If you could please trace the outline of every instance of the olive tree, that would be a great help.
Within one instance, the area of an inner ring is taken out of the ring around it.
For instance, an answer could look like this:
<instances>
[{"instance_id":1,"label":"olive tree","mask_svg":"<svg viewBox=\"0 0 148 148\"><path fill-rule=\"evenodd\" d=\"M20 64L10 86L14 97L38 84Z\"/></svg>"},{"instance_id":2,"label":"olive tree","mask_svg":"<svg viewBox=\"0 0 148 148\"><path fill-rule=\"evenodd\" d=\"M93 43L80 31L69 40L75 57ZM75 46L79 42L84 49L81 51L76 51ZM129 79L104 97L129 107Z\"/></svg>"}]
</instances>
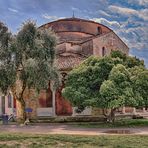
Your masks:
<instances>
[{"instance_id":1,"label":"olive tree","mask_svg":"<svg viewBox=\"0 0 148 148\"><path fill-rule=\"evenodd\" d=\"M58 74L54 66L55 53L55 49L57 38L55 34L52 31L44 29L45 30L39 30L36 26L35 22L33 21L28 21L24 23L23 24L18 33L14 36L13 36L9 33L7 28L4 24L0 23L0 87L2 91L6 93L10 88L15 98L20 105L18 117L21 121L25 121L25 106L24 93L26 89L28 89L33 88L33 89L38 91L41 89L45 89L47 88L49 84L49 80L55 81L58 80Z\"/></svg>"}]
</instances>

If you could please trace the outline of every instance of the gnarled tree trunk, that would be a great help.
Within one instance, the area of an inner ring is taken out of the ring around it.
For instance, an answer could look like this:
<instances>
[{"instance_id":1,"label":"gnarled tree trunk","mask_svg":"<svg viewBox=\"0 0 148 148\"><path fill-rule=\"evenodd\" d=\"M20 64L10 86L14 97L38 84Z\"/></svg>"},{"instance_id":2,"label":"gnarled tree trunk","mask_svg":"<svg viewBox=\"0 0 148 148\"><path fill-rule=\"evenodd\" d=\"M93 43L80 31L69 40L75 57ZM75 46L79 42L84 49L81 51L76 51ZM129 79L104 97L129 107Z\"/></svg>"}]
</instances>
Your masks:
<instances>
[{"instance_id":1,"label":"gnarled tree trunk","mask_svg":"<svg viewBox=\"0 0 148 148\"><path fill-rule=\"evenodd\" d=\"M24 98L15 99L17 100L17 122L20 123L24 123L26 119L25 105L25 101L22 99Z\"/></svg>"},{"instance_id":2,"label":"gnarled tree trunk","mask_svg":"<svg viewBox=\"0 0 148 148\"><path fill-rule=\"evenodd\" d=\"M115 109L111 109L110 116L110 122L114 123L115 121L115 113L116 109L114 108Z\"/></svg>"},{"instance_id":3,"label":"gnarled tree trunk","mask_svg":"<svg viewBox=\"0 0 148 148\"><path fill-rule=\"evenodd\" d=\"M18 77L15 84L11 89L11 90L13 94L13 95L17 101L17 111L16 109L17 113L17 122L20 123L24 123L26 119L26 115L25 110L26 107L25 102L23 96L24 96L24 92L26 88L26 84L22 82L19 78L19 71L17 75Z\"/></svg>"},{"instance_id":4,"label":"gnarled tree trunk","mask_svg":"<svg viewBox=\"0 0 148 148\"><path fill-rule=\"evenodd\" d=\"M108 122L114 123L115 121L115 114L116 108L114 108L110 110L110 112L106 109L102 109L103 113L103 114L107 119Z\"/></svg>"}]
</instances>

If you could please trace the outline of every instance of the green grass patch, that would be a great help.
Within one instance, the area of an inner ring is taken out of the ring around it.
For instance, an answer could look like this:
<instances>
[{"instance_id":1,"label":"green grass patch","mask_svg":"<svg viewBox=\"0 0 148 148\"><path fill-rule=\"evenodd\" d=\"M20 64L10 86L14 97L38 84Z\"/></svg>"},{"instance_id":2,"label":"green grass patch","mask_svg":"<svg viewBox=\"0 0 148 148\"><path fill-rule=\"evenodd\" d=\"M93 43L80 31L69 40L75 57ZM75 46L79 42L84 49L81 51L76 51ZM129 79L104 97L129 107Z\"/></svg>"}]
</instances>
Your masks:
<instances>
[{"instance_id":1,"label":"green grass patch","mask_svg":"<svg viewBox=\"0 0 148 148\"><path fill-rule=\"evenodd\" d=\"M91 148L97 148L101 147L106 148L139 148L139 147L143 148L147 148L148 146L148 136L130 135L124 135L116 136L118 135L100 136L88 136L60 135L46 135L28 134L30 135L24 134L14 134L0 133L0 148L19 148L23 147L28 148L52 148L56 147L61 148L65 147L69 148L73 147L78 148L84 148L82 147Z\"/></svg>"},{"instance_id":2,"label":"green grass patch","mask_svg":"<svg viewBox=\"0 0 148 148\"><path fill-rule=\"evenodd\" d=\"M109 128L124 127L148 127L148 119L119 119L121 120L117 120L113 125L113 123L101 122L92 122L94 123L86 122L88 123L83 122L79 123L76 123L72 126L79 127L94 128Z\"/></svg>"}]
</instances>

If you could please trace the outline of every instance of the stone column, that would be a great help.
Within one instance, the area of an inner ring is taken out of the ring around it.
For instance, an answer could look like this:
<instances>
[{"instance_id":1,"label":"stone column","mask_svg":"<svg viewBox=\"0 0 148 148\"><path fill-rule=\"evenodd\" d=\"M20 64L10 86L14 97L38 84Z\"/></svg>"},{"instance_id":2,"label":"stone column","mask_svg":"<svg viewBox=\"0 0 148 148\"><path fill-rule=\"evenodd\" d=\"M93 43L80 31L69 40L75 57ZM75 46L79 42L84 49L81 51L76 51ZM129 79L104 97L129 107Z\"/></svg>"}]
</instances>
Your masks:
<instances>
[{"instance_id":1,"label":"stone column","mask_svg":"<svg viewBox=\"0 0 148 148\"><path fill-rule=\"evenodd\" d=\"M12 114L14 114L14 98L12 92L11 94L11 98L12 104L11 108L12 106Z\"/></svg>"},{"instance_id":2,"label":"stone column","mask_svg":"<svg viewBox=\"0 0 148 148\"><path fill-rule=\"evenodd\" d=\"M133 112L134 116L136 113L136 109L137 108L133 107Z\"/></svg>"},{"instance_id":3,"label":"stone column","mask_svg":"<svg viewBox=\"0 0 148 148\"><path fill-rule=\"evenodd\" d=\"M146 110L144 106L143 109L143 113L146 113Z\"/></svg>"},{"instance_id":4,"label":"stone column","mask_svg":"<svg viewBox=\"0 0 148 148\"><path fill-rule=\"evenodd\" d=\"M56 111L55 100L55 90L53 90L52 93L52 105L53 117L57 116L56 115Z\"/></svg>"},{"instance_id":5,"label":"stone column","mask_svg":"<svg viewBox=\"0 0 148 148\"><path fill-rule=\"evenodd\" d=\"M2 100L1 100L1 96L0 96L0 115L2 114ZM0 94L1 95L1 94Z\"/></svg>"},{"instance_id":6,"label":"stone column","mask_svg":"<svg viewBox=\"0 0 148 148\"><path fill-rule=\"evenodd\" d=\"M125 106L123 106L122 111L123 114L127 113L125 111Z\"/></svg>"},{"instance_id":7,"label":"stone column","mask_svg":"<svg viewBox=\"0 0 148 148\"><path fill-rule=\"evenodd\" d=\"M4 96L5 102L5 114L9 114L8 107L8 95L6 96Z\"/></svg>"},{"instance_id":8,"label":"stone column","mask_svg":"<svg viewBox=\"0 0 148 148\"><path fill-rule=\"evenodd\" d=\"M52 81L50 81L50 88L52 92L52 116L55 117L56 115L56 103L55 105L56 101L55 103L55 97L56 91L53 86L54 84L54 82Z\"/></svg>"}]
</instances>

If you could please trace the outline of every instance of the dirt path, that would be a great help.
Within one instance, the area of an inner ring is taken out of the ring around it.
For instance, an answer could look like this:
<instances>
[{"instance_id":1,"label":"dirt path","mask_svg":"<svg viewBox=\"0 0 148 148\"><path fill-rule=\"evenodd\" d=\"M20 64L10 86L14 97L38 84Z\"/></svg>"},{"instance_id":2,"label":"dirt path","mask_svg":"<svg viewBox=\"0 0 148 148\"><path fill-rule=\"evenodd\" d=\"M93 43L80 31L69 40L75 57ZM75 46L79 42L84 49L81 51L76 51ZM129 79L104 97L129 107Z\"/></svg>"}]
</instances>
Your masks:
<instances>
[{"instance_id":1,"label":"dirt path","mask_svg":"<svg viewBox=\"0 0 148 148\"><path fill-rule=\"evenodd\" d=\"M82 135L98 135L115 134L122 134L120 133L129 134L146 135L148 135L148 127L136 128L85 128L75 127L71 125L62 124L58 124L46 125L41 124L39 125L30 125L26 126L12 125L0 125L0 132L18 133L22 133L43 134L65 134Z\"/></svg>"}]
</instances>

